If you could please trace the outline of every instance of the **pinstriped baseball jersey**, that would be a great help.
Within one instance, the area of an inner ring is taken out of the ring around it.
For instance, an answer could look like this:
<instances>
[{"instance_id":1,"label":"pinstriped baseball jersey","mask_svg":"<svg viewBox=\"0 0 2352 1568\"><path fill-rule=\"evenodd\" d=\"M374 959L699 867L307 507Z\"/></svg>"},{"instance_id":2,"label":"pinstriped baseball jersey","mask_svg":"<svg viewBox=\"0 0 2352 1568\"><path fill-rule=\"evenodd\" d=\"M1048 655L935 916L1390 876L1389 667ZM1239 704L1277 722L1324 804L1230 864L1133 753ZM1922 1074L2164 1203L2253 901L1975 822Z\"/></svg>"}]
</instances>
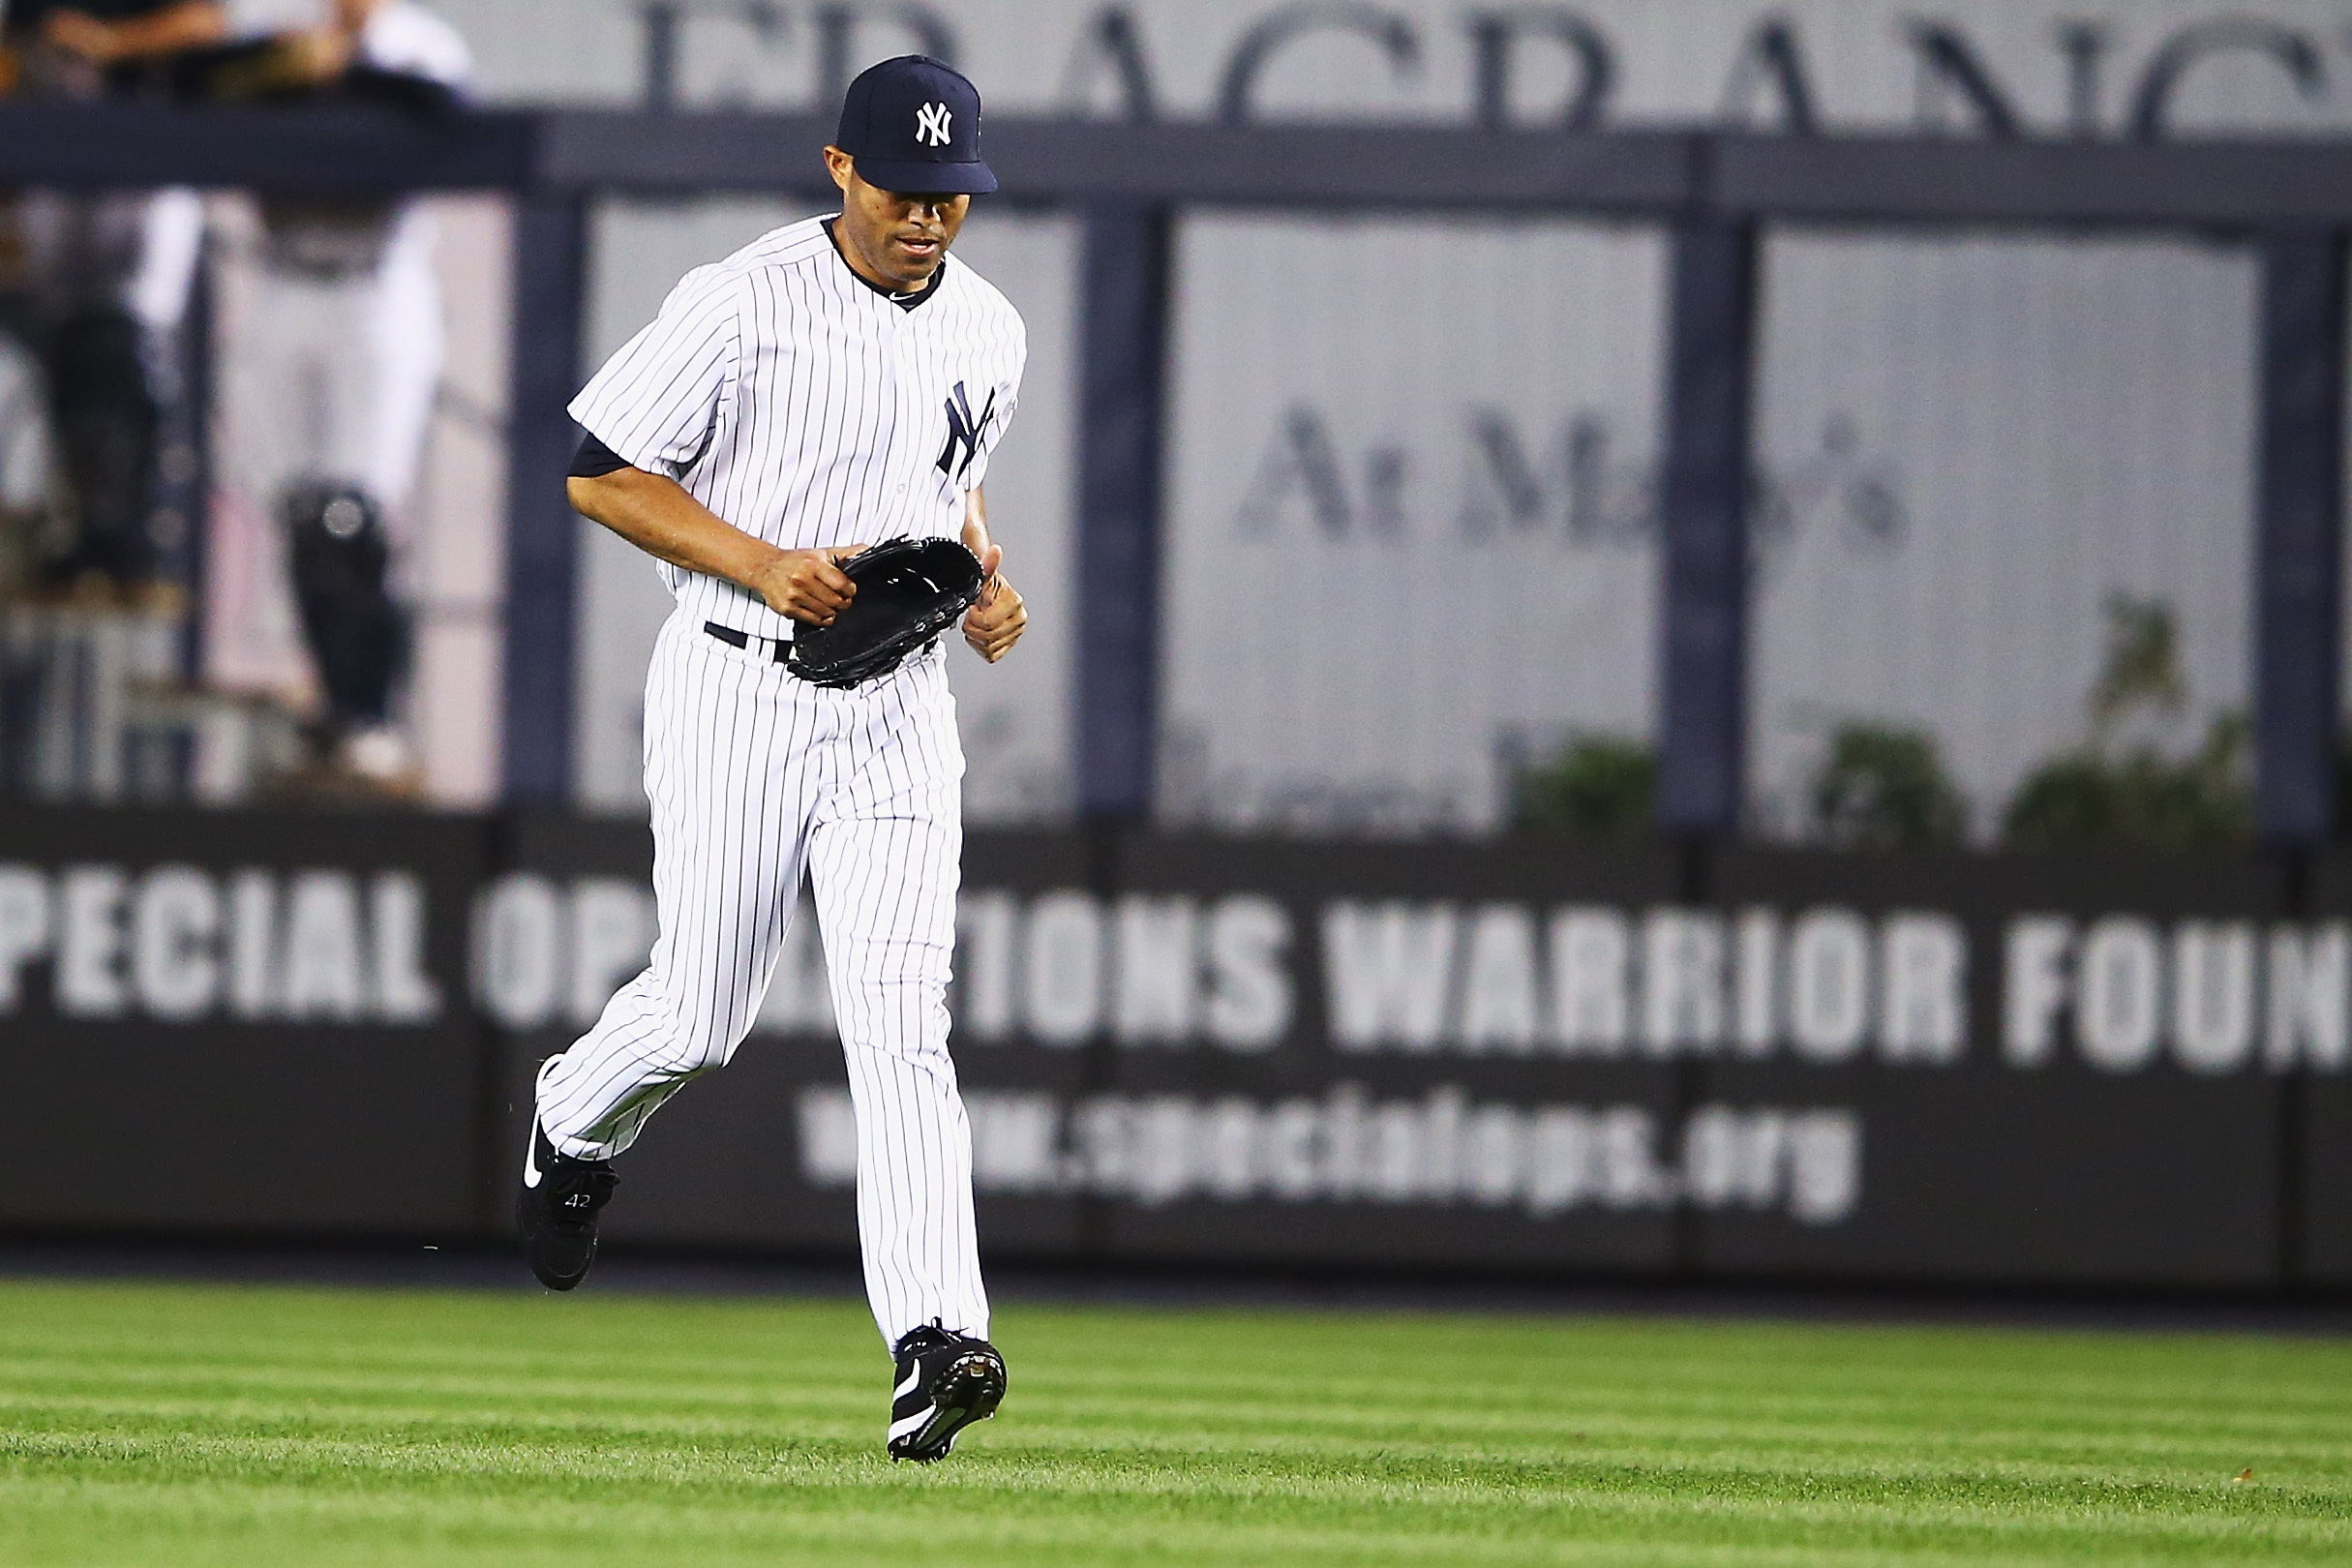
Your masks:
<instances>
[{"instance_id":1,"label":"pinstriped baseball jersey","mask_svg":"<svg viewBox=\"0 0 2352 1568\"><path fill-rule=\"evenodd\" d=\"M650 322L615 354L569 407L577 422L633 467L673 477L722 520L782 549L866 544L893 535L959 537L967 492L978 487L1016 403L1027 351L1020 317L997 289L953 258L920 307L908 311L851 272L821 219L776 229L724 260L688 273ZM689 618L767 637L790 637L791 622L739 586L664 562L659 569Z\"/></svg>"}]
</instances>

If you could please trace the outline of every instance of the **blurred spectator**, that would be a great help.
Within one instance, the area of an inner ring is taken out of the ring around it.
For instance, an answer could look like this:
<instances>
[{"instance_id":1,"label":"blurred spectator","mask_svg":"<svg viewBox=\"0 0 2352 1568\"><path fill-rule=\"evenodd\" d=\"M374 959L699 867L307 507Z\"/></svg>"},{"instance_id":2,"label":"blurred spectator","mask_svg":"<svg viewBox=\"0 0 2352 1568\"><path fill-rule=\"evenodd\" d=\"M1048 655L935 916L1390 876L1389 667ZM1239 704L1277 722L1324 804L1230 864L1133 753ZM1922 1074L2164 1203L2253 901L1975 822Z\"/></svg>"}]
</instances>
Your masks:
<instances>
[{"instance_id":1,"label":"blurred spectator","mask_svg":"<svg viewBox=\"0 0 2352 1568\"><path fill-rule=\"evenodd\" d=\"M171 596L172 587L159 582L150 513L161 411L156 368L185 310L201 228L200 209L193 192L78 194L27 192L15 214L30 276L29 328L44 365L71 544L46 574L81 593L144 602ZM0 30L14 64L8 75L18 91L39 96L89 97L126 79L121 74L217 41L226 34L227 13L213 0L10 0Z\"/></svg>"},{"instance_id":2,"label":"blurred spectator","mask_svg":"<svg viewBox=\"0 0 2352 1568\"><path fill-rule=\"evenodd\" d=\"M284 416L269 422L286 441L280 488L303 477L350 485L396 512L407 504L440 368L442 324L429 215L408 199L364 197L320 199L270 198L263 203L266 257L274 295L264 313L273 327L268 346ZM325 91L353 69L414 79L455 93L471 69L464 41L440 18L407 0L331 0L315 25L281 32ZM255 12L283 17L287 6L247 0Z\"/></svg>"},{"instance_id":3,"label":"blurred spectator","mask_svg":"<svg viewBox=\"0 0 2352 1568\"><path fill-rule=\"evenodd\" d=\"M262 202L261 336L227 348L240 366L237 470L258 498L268 497L285 531L289 580L324 703L317 730L330 762L342 769L394 783L408 771L407 756L389 712L408 635L389 592L441 369L443 329L430 213L407 198L271 198ZM266 0L241 0L231 19L245 43L263 46L273 94L285 94L298 77L314 92L346 92L420 106L454 99L468 79L471 59L463 39L440 17L407 0L337 0L298 8Z\"/></svg>"},{"instance_id":4,"label":"blurred spectator","mask_svg":"<svg viewBox=\"0 0 2352 1568\"><path fill-rule=\"evenodd\" d=\"M305 483L291 488L283 499L282 520L289 540L292 575L302 627L317 670L324 708L315 729L322 760L336 770L384 783L397 782L407 769L406 754L388 721L395 684L406 672L410 633L407 618L387 593L388 543L380 516L365 495L349 488Z\"/></svg>"},{"instance_id":5,"label":"blurred spectator","mask_svg":"<svg viewBox=\"0 0 2352 1568\"><path fill-rule=\"evenodd\" d=\"M23 240L15 205L0 197L0 604L24 590L36 565L53 550L45 535L51 510L52 461L46 377L25 340L29 283Z\"/></svg>"},{"instance_id":6,"label":"blurred spectator","mask_svg":"<svg viewBox=\"0 0 2352 1568\"><path fill-rule=\"evenodd\" d=\"M287 99L330 93L428 110L450 106L471 72L470 52L456 30L428 9L409 0L229 0L231 43L181 55L169 75L169 88L180 95L217 100Z\"/></svg>"},{"instance_id":7,"label":"blurred spectator","mask_svg":"<svg viewBox=\"0 0 2352 1568\"><path fill-rule=\"evenodd\" d=\"M13 74L20 85L34 90L86 97L100 90L107 72L159 60L219 41L227 31L227 14L220 0L7 0L5 19L0 21L0 32L17 64Z\"/></svg>"},{"instance_id":8,"label":"blurred spectator","mask_svg":"<svg viewBox=\"0 0 2352 1568\"><path fill-rule=\"evenodd\" d=\"M41 533L46 517L50 483L49 435L44 377L34 357L12 336L0 334L0 596L22 588L43 551Z\"/></svg>"},{"instance_id":9,"label":"blurred spectator","mask_svg":"<svg viewBox=\"0 0 2352 1568\"><path fill-rule=\"evenodd\" d=\"M457 93L471 77L471 55L462 36L445 20L413 0L307 0L308 16L275 29L285 56L315 85L334 85L358 71L412 79ZM241 25L265 17L286 17L289 8L281 0L236 0L232 17Z\"/></svg>"}]
</instances>

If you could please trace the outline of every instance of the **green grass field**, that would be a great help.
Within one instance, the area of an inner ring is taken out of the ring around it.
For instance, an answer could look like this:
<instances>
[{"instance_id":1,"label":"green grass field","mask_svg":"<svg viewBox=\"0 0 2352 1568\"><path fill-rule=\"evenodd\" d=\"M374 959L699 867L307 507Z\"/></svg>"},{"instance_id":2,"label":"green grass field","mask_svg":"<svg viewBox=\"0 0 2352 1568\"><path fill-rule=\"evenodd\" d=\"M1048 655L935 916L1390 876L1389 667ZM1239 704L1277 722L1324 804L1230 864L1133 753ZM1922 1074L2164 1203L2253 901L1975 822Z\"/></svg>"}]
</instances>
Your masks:
<instances>
[{"instance_id":1,"label":"green grass field","mask_svg":"<svg viewBox=\"0 0 2352 1568\"><path fill-rule=\"evenodd\" d=\"M1554 1563L2352 1562L2352 1343L2244 1336L1267 1311L1008 1308L995 1325L1014 1374L1005 1412L931 1469L891 1466L878 1453L888 1366L861 1308L846 1302L0 1282L0 1564L1282 1563Z\"/></svg>"}]
</instances>

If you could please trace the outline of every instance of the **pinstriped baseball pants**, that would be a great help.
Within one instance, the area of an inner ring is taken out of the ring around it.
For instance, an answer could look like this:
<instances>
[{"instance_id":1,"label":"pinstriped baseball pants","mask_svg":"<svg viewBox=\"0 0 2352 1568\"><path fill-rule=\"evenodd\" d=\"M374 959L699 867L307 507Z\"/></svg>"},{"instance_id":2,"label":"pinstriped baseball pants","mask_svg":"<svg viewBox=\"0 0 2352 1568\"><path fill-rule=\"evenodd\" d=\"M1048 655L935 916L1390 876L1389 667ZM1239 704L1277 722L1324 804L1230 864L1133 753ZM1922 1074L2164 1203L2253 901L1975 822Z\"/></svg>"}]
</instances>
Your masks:
<instances>
[{"instance_id":1,"label":"pinstriped baseball pants","mask_svg":"<svg viewBox=\"0 0 2352 1568\"><path fill-rule=\"evenodd\" d=\"M937 649L852 692L822 689L793 677L755 642L747 651L715 640L680 611L661 630L648 675L644 753L652 817L658 933L647 969L613 996L593 1028L540 1070L536 1102L544 1131L559 1151L580 1159L608 1158L628 1149L652 1112L690 1078L724 1065L748 1032L773 973L805 868L814 897L859 1129L858 1210L865 1279L876 1322L888 1342L922 1322L985 1337L989 1312L979 1270L971 1191L970 1132L948 1046L955 898L960 877L962 756L943 655ZM786 1158L787 1129L777 1128L777 1159Z\"/></svg>"}]
</instances>

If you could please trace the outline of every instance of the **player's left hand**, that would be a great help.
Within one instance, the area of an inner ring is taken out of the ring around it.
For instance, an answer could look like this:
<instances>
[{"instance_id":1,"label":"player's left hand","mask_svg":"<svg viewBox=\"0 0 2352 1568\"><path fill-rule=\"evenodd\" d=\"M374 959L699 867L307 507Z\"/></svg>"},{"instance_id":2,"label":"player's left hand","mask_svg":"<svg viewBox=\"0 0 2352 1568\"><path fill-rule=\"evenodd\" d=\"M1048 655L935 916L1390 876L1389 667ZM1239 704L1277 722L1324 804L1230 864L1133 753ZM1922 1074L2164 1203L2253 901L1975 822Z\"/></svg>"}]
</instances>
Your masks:
<instances>
[{"instance_id":1,"label":"player's left hand","mask_svg":"<svg viewBox=\"0 0 2352 1568\"><path fill-rule=\"evenodd\" d=\"M989 663L997 662L1016 643L1026 626L1026 607L1019 592L999 573L1002 548L990 543L980 560L987 579L980 596L961 623L967 644Z\"/></svg>"}]
</instances>

